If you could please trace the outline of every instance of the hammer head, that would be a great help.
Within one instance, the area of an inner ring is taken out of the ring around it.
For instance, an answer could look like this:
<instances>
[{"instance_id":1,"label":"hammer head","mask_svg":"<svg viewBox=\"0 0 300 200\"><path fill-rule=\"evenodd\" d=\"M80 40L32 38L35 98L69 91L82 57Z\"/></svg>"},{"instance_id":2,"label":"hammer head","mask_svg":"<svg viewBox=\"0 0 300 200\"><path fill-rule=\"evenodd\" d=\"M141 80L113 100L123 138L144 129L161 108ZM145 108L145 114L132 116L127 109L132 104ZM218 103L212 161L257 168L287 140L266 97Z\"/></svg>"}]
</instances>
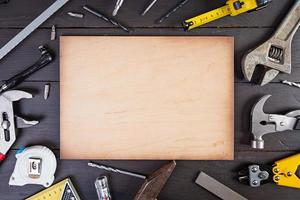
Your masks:
<instances>
[{"instance_id":1,"label":"hammer head","mask_svg":"<svg viewBox=\"0 0 300 200\"><path fill-rule=\"evenodd\" d=\"M251 130L253 135L253 139L251 143L252 148L259 149L263 149L264 147L264 141L262 137L264 135L270 133L275 132L276 129L274 124L267 123L269 122L269 114L264 113L263 108L266 102L271 96L272 95L265 95L256 103L252 109L251 114Z\"/></svg>"}]
</instances>

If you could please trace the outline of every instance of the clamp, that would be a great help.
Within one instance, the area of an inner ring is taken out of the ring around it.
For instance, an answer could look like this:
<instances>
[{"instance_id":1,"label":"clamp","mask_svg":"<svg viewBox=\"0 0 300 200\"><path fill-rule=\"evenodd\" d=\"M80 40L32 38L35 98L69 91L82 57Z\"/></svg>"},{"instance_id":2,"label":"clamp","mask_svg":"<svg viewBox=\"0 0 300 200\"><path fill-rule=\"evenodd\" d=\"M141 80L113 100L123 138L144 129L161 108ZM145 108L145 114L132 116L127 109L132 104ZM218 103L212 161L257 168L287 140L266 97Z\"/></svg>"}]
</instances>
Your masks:
<instances>
[{"instance_id":1,"label":"clamp","mask_svg":"<svg viewBox=\"0 0 300 200\"><path fill-rule=\"evenodd\" d=\"M16 140L16 128L25 128L33 126L39 123L38 121L28 121L22 118L17 116L14 114L13 103L22 99L28 99L32 98L32 95L26 92L18 90L11 90L6 92L5 92L0 95L0 162L4 160L6 154Z\"/></svg>"},{"instance_id":2,"label":"clamp","mask_svg":"<svg viewBox=\"0 0 300 200\"><path fill-rule=\"evenodd\" d=\"M264 143L263 136L270 133L280 132L290 130L300 130L300 126L299 122L300 116L300 110L291 111L285 115L272 114L268 114L264 113L263 108L266 102L271 96L272 95L265 95L256 103L252 109L251 114L251 131L253 135L253 139L251 143L252 148L259 149L263 149L264 147Z\"/></svg>"},{"instance_id":3,"label":"clamp","mask_svg":"<svg viewBox=\"0 0 300 200\"><path fill-rule=\"evenodd\" d=\"M266 183L273 182L280 186L283 186L296 188L300 188L300 179L297 173L299 167L300 161L300 154L296 154L296 155L277 161L271 166L267 165L260 165L256 164L250 165L238 172L239 176L238 178L240 182L245 183L253 187L258 187Z\"/></svg>"},{"instance_id":4,"label":"clamp","mask_svg":"<svg viewBox=\"0 0 300 200\"><path fill-rule=\"evenodd\" d=\"M296 32L300 25L300 0L296 0L295 4L285 18L273 36L267 41L245 55L242 61L242 70L245 77L248 81L252 81L257 66L264 66L265 70L261 77L260 83L262 86L270 82L281 72L289 74L291 73L291 44L294 36Z\"/></svg>"}]
</instances>

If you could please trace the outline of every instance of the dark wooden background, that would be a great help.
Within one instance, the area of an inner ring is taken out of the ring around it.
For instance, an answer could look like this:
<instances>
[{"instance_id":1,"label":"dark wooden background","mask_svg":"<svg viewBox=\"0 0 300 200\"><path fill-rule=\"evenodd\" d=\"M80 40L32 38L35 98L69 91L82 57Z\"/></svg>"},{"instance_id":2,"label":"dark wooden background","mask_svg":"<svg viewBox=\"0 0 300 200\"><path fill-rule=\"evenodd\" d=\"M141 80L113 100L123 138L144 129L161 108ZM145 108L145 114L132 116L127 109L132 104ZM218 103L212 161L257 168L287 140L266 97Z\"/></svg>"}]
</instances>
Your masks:
<instances>
[{"instance_id":1,"label":"dark wooden background","mask_svg":"<svg viewBox=\"0 0 300 200\"><path fill-rule=\"evenodd\" d=\"M286 79L298 82L300 73L300 34L296 33L293 43L292 63L293 67L292 75L280 75L276 80L264 87L257 86L247 82L243 79L240 65L242 56L247 50L262 42L270 36L293 4L294 0L276 0L264 10L234 17L228 17L201 27L188 33L184 32L180 25L181 21L187 18L210 10L224 4L226 0L192 0L163 24L156 24L153 22L181 0L160 0L144 18L139 15L150 0L125 0L124 4L116 18L135 30L128 34L93 16L84 12L81 7L87 3L107 14L112 12L116 0L71 0L68 4L44 24L10 54L0 61L0 80L6 80L16 73L35 62L40 56L38 45L47 44L59 55L59 40L50 41L50 32L52 23L56 25L58 35L176 35L222 35L235 37L235 161L179 161L175 171L159 197L160 200L168 200L219 199L193 183L198 173L202 170L250 199L294 200L299 199L300 190L281 187L271 184L265 185L259 188L254 188L238 183L235 178L237 169L250 163L271 163L277 160L297 153L300 147L300 139L299 132L288 132L269 135L265 137L267 147L262 151L252 150L249 146L250 135L249 128L249 116L251 108L258 98L265 94L274 95L266 105L266 112L284 113L290 110L300 108L300 90L280 84L280 80ZM9 187L8 182L16 161L14 155L17 149L21 146L40 144L48 146L59 156L59 59L57 58L53 63L31 77L17 88L33 93L35 97L31 100L25 100L16 105L17 111L22 116L40 120L40 124L32 128L22 130L18 135L17 141L8 155L7 159L0 167L0 200L16 200L23 199L41 190L42 186L30 185L22 187ZM55 0L10 0L9 4L0 6L0 46L2 46L11 38L51 4ZM97 200L94 184L96 177L102 174L108 174L103 171L87 167L87 161L76 161L58 160L58 167L56 175L56 182L66 177L71 177L83 200ZM123 200L131 200L134 196L143 181L138 179L121 175L109 174L114 199ZM99 162L145 174L149 174L168 161L99 161ZM46 102L43 98L44 83L51 83L51 92L50 97ZM71 18L65 13L69 11L78 11L86 14L84 19ZM215 81L207 84L222 84L216 76Z\"/></svg>"}]
</instances>

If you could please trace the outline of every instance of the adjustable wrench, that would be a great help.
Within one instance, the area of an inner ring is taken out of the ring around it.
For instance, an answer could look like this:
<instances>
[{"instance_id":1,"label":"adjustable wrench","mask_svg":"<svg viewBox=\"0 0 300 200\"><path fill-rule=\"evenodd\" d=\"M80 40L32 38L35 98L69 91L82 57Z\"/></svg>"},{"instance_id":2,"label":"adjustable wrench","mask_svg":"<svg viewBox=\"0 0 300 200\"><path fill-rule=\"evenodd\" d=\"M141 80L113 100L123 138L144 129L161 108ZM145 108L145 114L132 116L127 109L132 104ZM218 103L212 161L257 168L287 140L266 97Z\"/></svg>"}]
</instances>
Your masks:
<instances>
[{"instance_id":1,"label":"adjustable wrench","mask_svg":"<svg viewBox=\"0 0 300 200\"><path fill-rule=\"evenodd\" d=\"M0 162L4 160L5 159L5 155L11 147L15 141L16 139L16 128L25 128L33 126L39 123L38 121L28 121L21 118L17 116L15 116L13 106L13 102L18 101L22 99L28 99L32 98L32 95L26 92L25 92L18 90L11 90L6 92L5 92L0 95Z\"/></svg>"},{"instance_id":2,"label":"adjustable wrench","mask_svg":"<svg viewBox=\"0 0 300 200\"><path fill-rule=\"evenodd\" d=\"M256 48L245 55L242 61L242 70L245 77L248 81L251 81L257 65L265 66L265 71L261 78L261 82L260 83L262 86L270 82L281 72L291 74L291 44L294 36L300 24L300 0L296 0L294 5L279 27L275 33L271 38L261 45Z\"/></svg>"},{"instance_id":3,"label":"adjustable wrench","mask_svg":"<svg viewBox=\"0 0 300 200\"><path fill-rule=\"evenodd\" d=\"M285 131L290 130L300 130L300 122L299 124L300 116L300 110L296 110L288 113L285 115L272 114L268 114L264 113L263 108L266 102L271 96L272 95L265 95L256 103L252 109L251 116L251 130L253 135L253 139L251 143L252 148L259 149L263 149L264 147L264 141L262 137L266 134Z\"/></svg>"}]
</instances>

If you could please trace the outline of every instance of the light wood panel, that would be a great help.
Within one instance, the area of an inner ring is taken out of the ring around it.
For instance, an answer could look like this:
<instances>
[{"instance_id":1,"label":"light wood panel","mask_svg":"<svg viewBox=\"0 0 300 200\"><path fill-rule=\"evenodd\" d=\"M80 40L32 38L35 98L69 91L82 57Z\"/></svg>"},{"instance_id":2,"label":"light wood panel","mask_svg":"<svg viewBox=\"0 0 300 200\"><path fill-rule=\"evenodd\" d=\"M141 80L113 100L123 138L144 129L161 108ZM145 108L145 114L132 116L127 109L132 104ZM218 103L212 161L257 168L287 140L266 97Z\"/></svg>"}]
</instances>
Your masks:
<instances>
[{"instance_id":1,"label":"light wood panel","mask_svg":"<svg viewBox=\"0 0 300 200\"><path fill-rule=\"evenodd\" d=\"M233 54L234 46L232 37L86 37L66 36L61 38L60 45L61 107L61 122L60 127L61 159L139 159L228 160L233 159L233 81L234 61Z\"/></svg>"}]
</instances>

